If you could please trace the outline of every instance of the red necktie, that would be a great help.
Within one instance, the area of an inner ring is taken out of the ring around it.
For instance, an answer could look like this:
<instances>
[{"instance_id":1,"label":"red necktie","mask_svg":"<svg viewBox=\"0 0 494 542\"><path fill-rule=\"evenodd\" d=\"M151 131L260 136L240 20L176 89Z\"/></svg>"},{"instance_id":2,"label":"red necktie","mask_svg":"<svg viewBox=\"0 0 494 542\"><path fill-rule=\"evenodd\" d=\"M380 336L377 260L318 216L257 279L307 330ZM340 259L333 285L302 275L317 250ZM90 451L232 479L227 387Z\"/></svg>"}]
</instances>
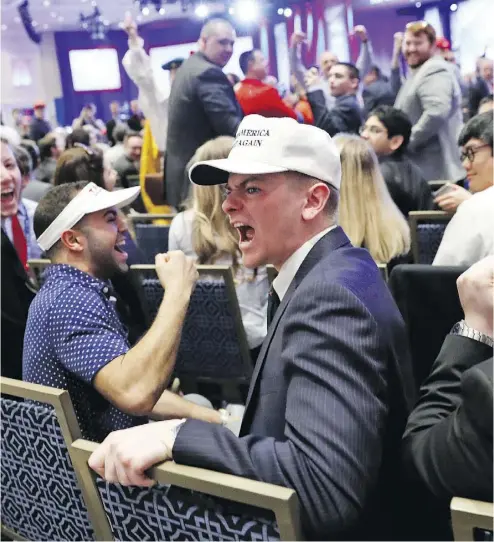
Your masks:
<instances>
[{"instance_id":1,"label":"red necktie","mask_svg":"<svg viewBox=\"0 0 494 542\"><path fill-rule=\"evenodd\" d=\"M18 255L21 262L25 269L27 267L27 244L26 239L18 218L17 215L12 215L12 221L13 243Z\"/></svg>"}]
</instances>

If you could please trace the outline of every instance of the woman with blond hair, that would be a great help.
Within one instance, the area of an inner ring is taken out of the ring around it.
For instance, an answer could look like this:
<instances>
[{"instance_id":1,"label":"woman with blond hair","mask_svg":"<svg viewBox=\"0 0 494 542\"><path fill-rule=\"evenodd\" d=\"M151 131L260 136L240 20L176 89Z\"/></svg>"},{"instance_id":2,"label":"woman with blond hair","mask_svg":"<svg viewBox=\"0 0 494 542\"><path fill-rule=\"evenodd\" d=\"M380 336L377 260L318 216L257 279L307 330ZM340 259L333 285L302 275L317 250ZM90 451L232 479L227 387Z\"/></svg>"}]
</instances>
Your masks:
<instances>
[{"instance_id":1,"label":"woman with blond hair","mask_svg":"<svg viewBox=\"0 0 494 542\"><path fill-rule=\"evenodd\" d=\"M169 250L181 250L187 255L195 258L198 264L212 264L231 265L234 271L236 290L248 343L254 358L267 332L267 306L269 283L265 266L251 271L242 265L241 255L238 246L238 234L230 224L227 216L222 209L223 195L220 185L206 186L193 185L191 195L186 204L186 210L175 217L172 222L169 233ZM187 166L187 170L199 161L227 158L234 141L233 137L221 136L207 142L198 149Z\"/></svg>"},{"instance_id":2,"label":"woman with blond hair","mask_svg":"<svg viewBox=\"0 0 494 542\"><path fill-rule=\"evenodd\" d=\"M346 233L354 246L365 247L377 263L389 264L394 259L406 256L410 249L410 230L407 222L398 208L391 198L380 170L376 155L370 145L364 140L357 136L348 134L339 134L334 139L340 153L342 172L339 212L339 223Z\"/></svg>"}]
</instances>

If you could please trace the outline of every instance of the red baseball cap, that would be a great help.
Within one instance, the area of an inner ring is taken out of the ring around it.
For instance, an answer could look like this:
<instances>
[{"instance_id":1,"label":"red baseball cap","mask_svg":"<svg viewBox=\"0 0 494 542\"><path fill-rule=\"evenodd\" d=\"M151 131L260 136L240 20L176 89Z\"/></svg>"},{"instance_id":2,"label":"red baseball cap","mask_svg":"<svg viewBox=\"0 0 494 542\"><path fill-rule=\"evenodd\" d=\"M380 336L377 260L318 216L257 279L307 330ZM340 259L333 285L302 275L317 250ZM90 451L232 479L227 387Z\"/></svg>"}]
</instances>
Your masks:
<instances>
[{"instance_id":1,"label":"red baseball cap","mask_svg":"<svg viewBox=\"0 0 494 542\"><path fill-rule=\"evenodd\" d=\"M38 101L34 103L33 109L37 109L46 108L46 104L42 101Z\"/></svg>"},{"instance_id":2,"label":"red baseball cap","mask_svg":"<svg viewBox=\"0 0 494 542\"><path fill-rule=\"evenodd\" d=\"M443 37L439 37L436 41L436 46L437 48L445 51L450 50L451 50L451 46L450 41Z\"/></svg>"}]
</instances>

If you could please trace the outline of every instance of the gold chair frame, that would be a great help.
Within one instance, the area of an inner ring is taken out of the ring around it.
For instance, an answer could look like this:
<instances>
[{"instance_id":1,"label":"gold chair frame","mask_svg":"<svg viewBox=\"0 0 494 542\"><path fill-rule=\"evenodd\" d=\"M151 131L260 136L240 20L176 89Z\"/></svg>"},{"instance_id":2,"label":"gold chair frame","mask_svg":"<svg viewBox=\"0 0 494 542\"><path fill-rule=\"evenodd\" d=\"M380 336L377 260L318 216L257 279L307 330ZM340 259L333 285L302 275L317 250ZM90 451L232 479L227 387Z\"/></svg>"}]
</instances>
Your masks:
<instances>
[{"instance_id":1,"label":"gold chair frame","mask_svg":"<svg viewBox=\"0 0 494 542\"><path fill-rule=\"evenodd\" d=\"M72 451L72 445L74 441L81 438L81 432L68 391L3 377L0 377L0 385L1 393L21 398L49 404L53 407L59 423L66 446L87 508L89 519L93 527L96 540L113 540L113 535L95 485L92 479L87 477L76 465L76 457ZM1 531L8 537L14 540L27 540L2 524Z\"/></svg>"},{"instance_id":2,"label":"gold chair frame","mask_svg":"<svg viewBox=\"0 0 494 542\"><path fill-rule=\"evenodd\" d=\"M279 528L281 540L302 540L298 499L294 490L287 488L236 476L200 468L181 465L171 462L166 462L153 467L149 472L151 478L162 484L168 484L249 505L273 511ZM72 453L76 465L84 478L92 477L94 488L96 475L88 466L88 460L90 456L96 449L98 445L90 441L79 439L72 443Z\"/></svg>"}]
</instances>

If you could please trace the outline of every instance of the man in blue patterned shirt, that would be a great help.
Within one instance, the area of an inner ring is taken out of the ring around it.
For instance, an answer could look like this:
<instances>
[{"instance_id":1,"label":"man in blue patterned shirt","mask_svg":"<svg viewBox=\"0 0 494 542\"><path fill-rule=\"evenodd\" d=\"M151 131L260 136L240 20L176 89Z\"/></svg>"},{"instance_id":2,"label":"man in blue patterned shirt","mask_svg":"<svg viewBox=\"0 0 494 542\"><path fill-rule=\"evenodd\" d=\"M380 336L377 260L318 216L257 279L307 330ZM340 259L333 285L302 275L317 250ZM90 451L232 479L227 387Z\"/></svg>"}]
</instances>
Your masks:
<instances>
[{"instance_id":1,"label":"man in blue patterned shirt","mask_svg":"<svg viewBox=\"0 0 494 542\"><path fill-rule=\"evenodd\" d=\"M119 320L115 309L110 280L115 271L127 271L127 254L123 251L125 224L116 210L133 202L139 192L139 187L109 193L93 183L79 182L55 187L40 201L34 217L34 227L39 244L54 264L47 271L45 282L30 307L24 343L23 366L23 380L68 390L84 437L99 441L112 431L145 423L148 415L159 418L192 417L221 424L220 413L198 406L165 390L174 367L181 329L197 274L194 264L179 251L156 255L156 272L165 291L163 300L153 325L135 347L130 348L126 330Z\"/></svg>"}]
</instances>

